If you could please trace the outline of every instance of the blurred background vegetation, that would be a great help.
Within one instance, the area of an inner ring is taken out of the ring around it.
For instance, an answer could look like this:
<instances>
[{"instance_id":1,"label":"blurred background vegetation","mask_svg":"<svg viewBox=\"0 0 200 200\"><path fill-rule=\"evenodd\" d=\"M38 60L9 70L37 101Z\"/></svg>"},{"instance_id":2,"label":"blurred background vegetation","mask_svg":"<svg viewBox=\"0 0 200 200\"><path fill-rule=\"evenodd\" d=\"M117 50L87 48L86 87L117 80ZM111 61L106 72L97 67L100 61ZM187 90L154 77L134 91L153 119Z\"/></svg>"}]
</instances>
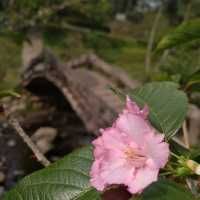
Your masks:
<instances>
[{"instance_id":1,"label":"blurred background vegetation","mask_svg":"<svg viewBox=\"0 0 200 200\"><path fill-rule=\"evenodd\" d=\"M23 43L27 38L29 31L33 29L41 33L46 46L50 47L64 62L81 54L91 52L95 53L106 61L122 68L127 71L132 78L144 81L149 80L173 80L177 82L182 82L195 71L199 69L200 61L199 57L200 51L198 43L183 46L177 51L173 49L160 54L154 54L154 49L162 37L171 32L181 23L190 19L198 18L200 15L200 0L0 0L0 7L0 89L16 87L19 81L19 77L21 65L21 52L23 47Z\"/></svg>"}]
</instances>

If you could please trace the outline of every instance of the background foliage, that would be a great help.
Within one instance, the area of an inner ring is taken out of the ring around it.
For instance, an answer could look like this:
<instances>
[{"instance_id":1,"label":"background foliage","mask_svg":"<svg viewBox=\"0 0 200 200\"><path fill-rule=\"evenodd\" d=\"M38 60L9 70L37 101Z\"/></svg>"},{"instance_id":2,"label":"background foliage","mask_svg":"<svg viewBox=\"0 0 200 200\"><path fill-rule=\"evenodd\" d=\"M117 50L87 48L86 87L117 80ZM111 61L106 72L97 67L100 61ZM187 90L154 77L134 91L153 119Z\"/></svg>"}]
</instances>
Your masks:
<instances>
[{"instance_id":1,"label":"background foliage","mask_svg":"<svg viewBox=\"0 0 200 200\"><path fill-rule=\"evenodd\" d=\"M130 92L130 96L140 105L148 104L150 111L150 120L156 128L166 135L167 141L177 134L185 119L187 113L188 101L192 102L191 93L199 92L200 80L200 67L199 50L200 28L199 11L200 5L199 1L179 0L154 0L150 1L144 0L93 0L89 1L75 0L49 0L45 1L37 0L1 0L0 5L0 43L0 74L1 80L0 89L18 87L21 51L23 47L23 42L28 40L28 34L33 31L40 32L46 46L50 47L62 60L66 61L83 53L94 52L111 64L115 64L126 70L132 78L145 82L153 80L158 80L163 82L147 84ZM74 152L49 167L24 178L18 185L5 196L3 200L12 200L14 195L16 200L47 199L55 200L59 199L80 200L101 199L101 194L91 187L89 183L89 172L92 161L92 148L88 147ZM178 184L165 179L161 179L156 183L150 186L141 196L131 198L142 200L150 199L159 200L180 199L191 200L196 198L184 187L183 180ZM145 71L145 61L150 55L150 72ZM0 96L18 95L7 90L0 93ZM152 52L146 53L150 43ZM158 27L154 26L156 19L158 19ZM155 32L155 36L151 38L151 33Z\"/></svg>"}]
</instances>

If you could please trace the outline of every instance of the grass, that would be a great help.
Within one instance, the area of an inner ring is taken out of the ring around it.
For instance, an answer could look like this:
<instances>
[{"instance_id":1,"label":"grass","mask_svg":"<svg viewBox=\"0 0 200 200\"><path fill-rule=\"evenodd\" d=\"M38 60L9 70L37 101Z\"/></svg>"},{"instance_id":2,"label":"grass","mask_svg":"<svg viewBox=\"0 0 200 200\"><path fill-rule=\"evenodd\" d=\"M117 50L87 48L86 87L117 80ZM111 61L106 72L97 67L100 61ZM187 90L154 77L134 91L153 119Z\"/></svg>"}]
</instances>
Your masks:
<instances>
[{"instance_id":1,"label":"grass","mask_svg":"<svg viewBox=\"0 0 200 200\"><path fill-rule=\"evenodd\" d=\"M120 22L113 22L111 25L112 32L110 34L106 34L94 32L87 33L69 32L71 31L64 32L60 32L60 30L50 30L44 34L45 46L50 47L55 54L63 61L67 61L72 58L74 58L84 53L90 52L94 52L106 61L120 67L126 71L127 71L131 78L135 79L144 80L145 78L145 72L144 65L147 42L152 25L153 20L155 16L155 13L147 13L144 18L140 23ZM21 63L20 59L21 47L18 43L14 43L11 39L4 37L0 37L0 76L1 80L0 85L0 89L5 88L11 88L16 86L19 81L19 74ZM161 37L172 29L168 24L166 17L163 16L160 22L159 29L156 36L156 41L158 41Z\"/></svg>"},{"instance_id":2,"label":"grass","mask_svg":"<svg viewBox=\"0 0 200 200\"><path fill-rule=\"evenodd\" d=\"M0 89L10 89L16 87L19 81L19 72L21 64L21 47L20 45L15 43L8 38L4 37L0 37Z\"/></svg>"},{"instance_id":3,"label":"grass","mask_svg":"<svg viewBox=\"0 0 200 200\"><path fill-rule=\"evenodd\" d=\"M107 36L99 34L94 34L90 35L84 36L82 41L83 45L87 48L87 51L91 51L95 52L95 53L106 61L110 63L120 67L127 71L129 73L130 77L139 79L145 77L143 76L144 70L144 61L146 49L145 45L141 44L141 43L136 41L134 38L117 36L115 35L109 35Z\"/></svg>"},{"instance_id":4,"label":"grass","mask_svg":"<svg viewBox=\"0 0 200 200\"><path fill-rule=\"evenodd\" d=\"M67 61L72 58L74 58L84 53L90 52L94 52L103 59L109 63L120 67L127 71L131 78L138 79L144 79L144 61L146 50L146 44L139 42L133 38L129 37L121 37L121 35L112 34L108 35L101 33L97 32L85 33L80 33L68 32L64 35L60 35L60 40L55 41L55 34L53 39L50 37L46 37L46 43L63 61Z\"/></svg>"}]
</instances>

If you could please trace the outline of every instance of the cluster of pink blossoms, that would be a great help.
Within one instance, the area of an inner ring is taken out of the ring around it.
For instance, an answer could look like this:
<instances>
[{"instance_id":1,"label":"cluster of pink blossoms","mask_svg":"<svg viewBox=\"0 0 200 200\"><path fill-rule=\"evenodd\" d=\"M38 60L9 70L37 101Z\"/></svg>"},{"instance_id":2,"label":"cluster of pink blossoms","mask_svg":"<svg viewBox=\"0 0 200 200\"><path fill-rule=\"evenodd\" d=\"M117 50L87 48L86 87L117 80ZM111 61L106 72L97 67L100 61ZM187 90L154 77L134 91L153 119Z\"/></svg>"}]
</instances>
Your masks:
<instances>
[{"instance_id":1,"label":"cluster of pink blossoms","mask_svg":"<svg viewBox=\"0 0 200 200\"><path fill-rule=\"evenodd\" d=\"M169 154L169 146L164 140L164 135L157 132L150 124L147 119L149 113L147 105L142 111L129 97L127 97L126 106L122 114L120 114L117 120L111 127L101 131L101 136L93 141L94 149L94 156L95 160L92 166L91 173L91 185L100 191L102 191L109 186L118 184L127 186L128 191L133 194L140 193L150 184L158 179L159 170L164 167L168 160Z\"/></svg>"}]
</instances>

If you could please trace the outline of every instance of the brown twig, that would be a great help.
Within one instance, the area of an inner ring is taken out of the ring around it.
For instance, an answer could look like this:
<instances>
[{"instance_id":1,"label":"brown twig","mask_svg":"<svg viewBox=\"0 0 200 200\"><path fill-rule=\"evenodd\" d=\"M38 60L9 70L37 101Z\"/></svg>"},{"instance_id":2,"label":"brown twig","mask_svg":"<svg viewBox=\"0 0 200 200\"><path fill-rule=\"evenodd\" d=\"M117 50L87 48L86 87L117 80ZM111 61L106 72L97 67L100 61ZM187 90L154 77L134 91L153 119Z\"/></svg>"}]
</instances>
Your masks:
<instances>
[{"instance_id":1,"label":"brown twig","mask_svg":"<svg viewBox=\"0 0 200 200\"><path fill-rule=\"evenodd\" d=\"M187 148L190 148L189 135L187 128L187 124L185 120L182 126L183 134L184 138L184 142Z\"/></svg>"},{"instance_id":2,"label":"brown twig","mask_svg":"<svg viewBox=\"0 0 200 200\"><path fill-rule=\"evenodd\" d=\"M7 118L9 123L15 130L18 134L28 146L33 152L35 155L37 159L42 165L46 167L50 165L50 161L42 154L38 148L33 142L31 139L25 132L16 118L12 117L14 116L7 115Z\"/></svg>"},{"instance_id":3,"label":"brown twig","mask_svg":"<svg viewBox=\"0 0 200 200\"><path fill-rule=\"evenodd\" d=\"M189 135L187 127L187 123L186 120L185 120L182 126L183 134L184 138L184 142L186 146L188 149L190 148ZM190 178L186 178L186 183L188 187L194 195L197 195L197 191L195 183L195 181Z\"/></svg>"}]
</instances>

